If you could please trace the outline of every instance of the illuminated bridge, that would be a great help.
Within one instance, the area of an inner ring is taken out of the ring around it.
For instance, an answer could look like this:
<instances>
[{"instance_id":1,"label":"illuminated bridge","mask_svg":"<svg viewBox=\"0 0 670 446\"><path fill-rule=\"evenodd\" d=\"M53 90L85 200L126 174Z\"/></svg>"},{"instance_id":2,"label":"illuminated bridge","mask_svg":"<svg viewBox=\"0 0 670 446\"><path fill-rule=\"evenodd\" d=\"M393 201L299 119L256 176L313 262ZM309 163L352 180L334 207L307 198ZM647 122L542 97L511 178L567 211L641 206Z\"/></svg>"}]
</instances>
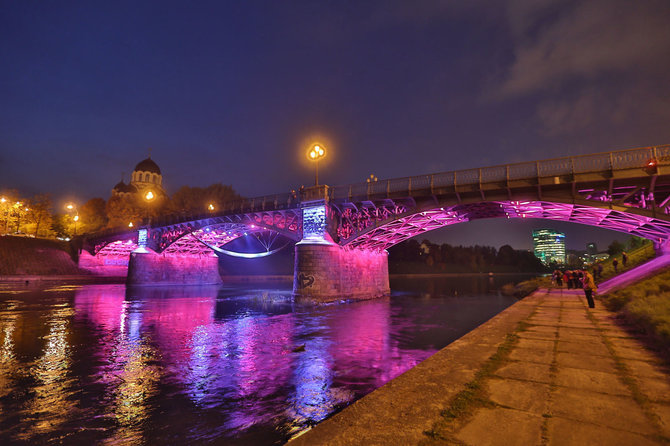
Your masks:
<instances>
[{"instance_id":1,"label":"illuminated bridge","mask_svg":"<svg viewBox=\"0 0 670 446\"><path fill-rule=\"evenodd\" d=\"M603 153L471 169L331 187L325 185L308 188L297 193L266 196L230 203L217 213L187 217L167 217L135 231L124 230L90 235L85 242L79 265L94 272L127 271L130 284L193 283L220 282L216 256L222 252L235 255L226 249L227 244L240 237L253 236L270 242L277 234L296 241L294 291L295 295L323 299L377 295L388 292L387 248L416 235L449 225L484 218L536 218L574 222L619 231L653 240L658 247L666 246L670 237L670 144ZM269 242L266 251L273 252Z\"/></svg>"}]
</instances>

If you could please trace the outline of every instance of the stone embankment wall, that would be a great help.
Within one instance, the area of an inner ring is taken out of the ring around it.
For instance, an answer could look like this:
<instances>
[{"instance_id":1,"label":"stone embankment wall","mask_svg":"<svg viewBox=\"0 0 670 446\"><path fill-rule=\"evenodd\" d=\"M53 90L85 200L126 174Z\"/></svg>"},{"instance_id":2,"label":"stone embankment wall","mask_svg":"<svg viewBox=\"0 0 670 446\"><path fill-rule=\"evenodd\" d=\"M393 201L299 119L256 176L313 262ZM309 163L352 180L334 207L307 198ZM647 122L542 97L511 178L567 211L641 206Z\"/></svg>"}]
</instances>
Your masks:
<instances>
[{"instance_id":1,"label":"stone embankment wall","mask_svg":"<svg viewBox=\"0 0 670 446\"><path fill-rule=\"evenodd\" d=\"M299 298L324 302L341 299L365 299L379 297L390 293L388 270L388 255L385 251L379 252L360 250L346 250L335 244L297 244L295 250L294 294Z\"/></svg>"},{"instance_id":2,"label":"stone embankment wall","mask_svg":"<svg viewBox=\"0 0 670 446\"><path fill-rule=\"evenodd\" d=\"M67 243L51 240L26 237L0 236L0 276L25 275L71 275L81 273L70 254L70 248Z\"/></svg>"}]
</instances>

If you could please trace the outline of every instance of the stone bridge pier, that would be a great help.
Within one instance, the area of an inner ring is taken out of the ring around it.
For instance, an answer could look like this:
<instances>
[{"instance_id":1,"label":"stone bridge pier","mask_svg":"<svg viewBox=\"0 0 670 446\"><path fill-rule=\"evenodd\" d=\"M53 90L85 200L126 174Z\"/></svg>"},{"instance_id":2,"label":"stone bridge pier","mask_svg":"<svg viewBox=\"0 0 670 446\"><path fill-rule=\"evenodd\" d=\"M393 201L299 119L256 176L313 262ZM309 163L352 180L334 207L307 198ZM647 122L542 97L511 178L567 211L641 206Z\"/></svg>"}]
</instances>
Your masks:
<instances>
[{"instance_id":1,"label":"stone bridge pier","mask_svg":"<svg viewBox=\"0 0 670 446\"><path fill-rule=\"evenodd\" d=\"M307 189L304 193L302 205L303 238L295 245L295 259L293 293L297 299L325 302L343 299L369 299L390 294L388 268L388 253L384 251L377 251L362 249L350 249L340 246L335 242L337 223L334 213L328 203L327 185Z\"/></svg>"},{"instance_id":2,"label":"stone bridge pier","mask_svg":"<svg viewBox=\"0 0 670 446\"><path fill-rule=\"evenodd\" d=\"M130 253L126 283L130 285L217 285L223 283L219 273L218 258L213 252L202 255L168 255L156 253L155 239L148 237L148 229L140 229L138 239L139 247Z\"/></svg>"}]
</instances>

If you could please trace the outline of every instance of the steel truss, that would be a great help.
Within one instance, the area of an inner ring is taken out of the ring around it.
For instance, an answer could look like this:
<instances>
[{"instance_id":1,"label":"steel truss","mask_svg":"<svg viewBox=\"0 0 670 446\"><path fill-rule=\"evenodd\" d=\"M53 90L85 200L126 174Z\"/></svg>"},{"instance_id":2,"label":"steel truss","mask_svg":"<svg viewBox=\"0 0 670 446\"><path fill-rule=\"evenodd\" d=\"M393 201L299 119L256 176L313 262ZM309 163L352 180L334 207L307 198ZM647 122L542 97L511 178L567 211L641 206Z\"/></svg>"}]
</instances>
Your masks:
<instances>
[{"instance_id":1,"label":"steel truss","mask_svg":"<svg viewBox=\"0 0 670 446\"><path fill-rule=\"evenodd\" d=\"M422 233L453 224L486 218L538 218L565 221L595 226L627 233L659 242L667 241L670 237L670 225L668 221L615 209L595 207L587 205L558 203L543 201L497 201L458 205L441 208L427 209L396 218L390 218L385 221L379 220L345 240L340 241L342 245L352 249L356 248L375 250L382 250Z\"/></svg>"},{"instance_id":2,"label":"steel truss","mask_svg":"<svg viewBox=\"0 0 670 446\"><path fill-rule=\"evenodd\" d=\"M246 235L255 234L263 246L269 241L271 236L261 237L259 233L268 232L282 235L293 240L300 240L302 229L302 221L300 209L288 209L275 211L258 212L236 215L213 216L151 228L149 235L149 244L156 252L168 255L190 256L211 255L212 251L197 239L218 247L222 246L236 238ZM135 246L131 249L127 248L127 253L137 248L137 231L133 233L127 233L111 234L94 246L93 255L105 254L109 251L117 250L121 239L132 239Z\"/></svg>"}]
</instances>

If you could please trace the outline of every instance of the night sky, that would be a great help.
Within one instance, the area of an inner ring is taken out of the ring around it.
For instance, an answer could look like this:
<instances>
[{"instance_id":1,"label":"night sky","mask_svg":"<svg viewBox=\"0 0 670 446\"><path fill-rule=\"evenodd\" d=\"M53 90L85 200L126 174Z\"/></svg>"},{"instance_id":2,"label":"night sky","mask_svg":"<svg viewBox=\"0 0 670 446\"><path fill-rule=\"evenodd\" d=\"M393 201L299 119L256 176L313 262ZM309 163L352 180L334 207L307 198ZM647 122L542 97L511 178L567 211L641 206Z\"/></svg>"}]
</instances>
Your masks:
<instances>
[{"instance_id":1,"label":"night sky","mask_svg":"<svg viewBox=\"0 0 670 446\"><path fill-rule=\"evenodd\" d=\"M291 1L133 2L3 1L0 14L0 189L17 189L25 196L49 191L57 204L66 199L108 198L112 187L152 150L152 157L161 168L169 194L183 185L229 184L246 197L285 192L313 182L313 170L304 155L311 140L323 141L330 152L320 167L320 181L333 185L364 181L371 173L381 179L642 146L670 143L670 4L667 0L515 1ZM531 246L530 227L568 228L568 247L583 248L586 241L609 242L616 233L548 222L485 222L460 225L432 235L435 240L459 244Z\"/></svg>"}]
</instances>

